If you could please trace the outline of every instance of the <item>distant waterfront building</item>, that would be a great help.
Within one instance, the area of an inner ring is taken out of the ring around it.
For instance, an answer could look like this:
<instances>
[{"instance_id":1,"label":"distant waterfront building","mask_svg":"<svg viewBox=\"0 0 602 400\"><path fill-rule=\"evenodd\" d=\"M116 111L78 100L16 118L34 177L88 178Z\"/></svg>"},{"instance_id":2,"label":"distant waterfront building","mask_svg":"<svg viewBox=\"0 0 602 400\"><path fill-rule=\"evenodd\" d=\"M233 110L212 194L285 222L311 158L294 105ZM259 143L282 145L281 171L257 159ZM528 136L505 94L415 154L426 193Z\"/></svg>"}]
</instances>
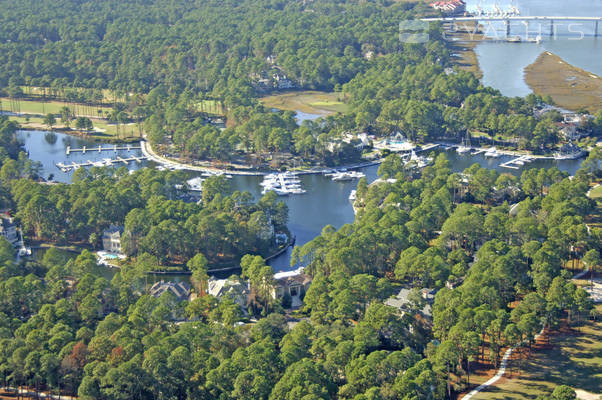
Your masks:
<instances>
[{"instance_id":1,"label":"distant waterfront building","mask_svg":"<svg viewBox=\"0 0 602 400\"><path fill-rule=\"evenodd\" d=\"M121 235L123 232L123 227L114 225L113 225L106 229L103 233L102 241L103 243L103 249L108 252L115 253L121 253Z\"/></svg>"},{"instance_id":2,"label":"distant waterfront building","mask_svg":"<svg viewBox=\"0 0 602 400\"><path fill-rule=\"evenodd\" d=\"M443 0L441 1L436 1L430 4L432 8L441 12L447 15L458 15L466 13L466 3L462 0Z\"/></svg>"},{"instance_id":3,"label":"distant waterfront building","mask_svg":"<svg viewBox=\"0 0 602 400\"><path fill-rule=\"evenodd\" d=\"M172 293L176 298L176 299L180 301L189 299L190 293L190 286L184 282L174 282L170 281L166 282L162 280L159 282L157 282L151 286L150 290L150 294L155 297L159 297L165 293L168 292Z\"/></svg>"},{"instance_id":4,"label":"distant waterfront building","mask_svg":"<svg viewBox=\"0 0 602 400\"><path fill-rule=\"evenodd\" d=\"M7 239L10 243L14 245L18 241L17 230L13 218L5 214L2 214L0 224L0 234Z\"/></svg>"}]
</instances>

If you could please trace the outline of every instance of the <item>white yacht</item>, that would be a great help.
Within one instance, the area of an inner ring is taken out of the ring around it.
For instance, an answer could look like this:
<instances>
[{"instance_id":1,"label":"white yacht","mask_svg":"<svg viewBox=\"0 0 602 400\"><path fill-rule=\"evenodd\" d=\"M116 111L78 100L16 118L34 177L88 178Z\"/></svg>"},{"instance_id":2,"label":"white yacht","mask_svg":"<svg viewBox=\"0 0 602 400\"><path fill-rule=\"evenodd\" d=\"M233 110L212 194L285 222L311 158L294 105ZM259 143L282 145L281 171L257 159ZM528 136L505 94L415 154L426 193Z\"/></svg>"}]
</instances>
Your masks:
<instances>
[{"instance_id":1,"label":"white yacht","mask_svg":"<svg viewBox=\"0 0 602 400\"><path fill-rule=\"evenodd\" d=\"M410 154L409 158L405 159L406 164L410 164L411 167L422 168L423 168L430 164L433 160L431 157L428 157L418 156L413 150Z\"/></svg>"},{"instance_id":2,"label":"white yacht","mask_svg":"<svg viewBox=\"0 0 602 400\"><path fill-rule=\"evenodd\" d=\"M470 137L467 131L466 138L462 140L461 144L456 148L456 152L461 154L466 153L471 151L470 138Z\"/></svg>"},{"instance_id":3,"label":"white yacht","mask_svg":"<svg viewBox=\"0 0 602 400\"><path fill-rule=\"evenodd\" d=\"M365 174L361 172L355 171L350 171L346 172L337 172L333 174L330 174L332 180L341 182L342 181L350 181L355 179L359 179L365 176Z\"/></svg>"},{"instance_id":4,"label":"white yacht","mask_svg":"<svg viewBox=\"0 0 602 400\"><path fill-rule=\"evenodd\" d=\"M353 203L357 198L357 190L352 190L349 196L349 201Z\"/></svg>"},{"instance_id":5,"label":"white yacht","mask_svg":"<svg viewBox=\"0 0 602 400\"><path fill-rule=\"evenodd\" d=\"M496 158L500 157L501 155L497 150L495 147L491 147L486 151L484 155L485 157Z\"/></svg>"},{"instance_id":6,"label":"white yacht","mask_svg":"<svg viewBox=\"0 0 602 400\"><path fill-rule=\"evenodd\" d=\"M291 194L303 194L307 192L302 188L300 180L295 173L287 172L285 173L275 173L266 175L260 184L263 188L261 193L265 194L273 190L277 195L283 196Z\"/></svg>"}]
</instances>

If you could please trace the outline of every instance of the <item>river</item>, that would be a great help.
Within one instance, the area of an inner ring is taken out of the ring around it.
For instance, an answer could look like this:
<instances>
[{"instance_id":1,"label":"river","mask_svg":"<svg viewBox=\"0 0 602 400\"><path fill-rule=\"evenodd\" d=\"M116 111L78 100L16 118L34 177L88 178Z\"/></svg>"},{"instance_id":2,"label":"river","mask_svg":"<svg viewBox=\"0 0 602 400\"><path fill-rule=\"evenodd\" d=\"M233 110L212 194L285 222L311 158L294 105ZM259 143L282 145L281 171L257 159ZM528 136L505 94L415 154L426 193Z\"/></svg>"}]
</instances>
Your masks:
<instances>
[{"instance_id":1,"label":"river","mask_svg":"<svg viewBox=\"0 0 602 400\"><path fill-rule=\"evenodd\" d=\"M540 44L524 42L520 43L494 42L489 41L478 44L475 49L483 76L482 83L500 90L505 96L525 96L532 92L524 80L524 69L534 61L543 51L550 51L575 66L596 74L602 76L602 37L593 37L593 22L573 23L569 28L568 23L557 23L555 37L549 38L550 27L549 23L531 22L528 27L529 37L533 38L540 34L543 40ZM522 16L602 16L602 1L582 0L517 0L516 5ZM484 0L466 0L468 12L474 12L479 6L485 11L491 11L497 3L504 10L509 9L510 1ZM485 30L489 36L503 38L503 23L490 24L486 23ZM526 36L527 27L521 22L515 22L511 27L511 36Z\"/></svg>"},{"instance_id":2,"label":"river","mask_svg":"<svg viewBox=\"0 0 602 400\"><path fill-rule=\"evenodd\" d=\"M307 190L307 194L290 196L281 198L289 207L289 228L296 237L298 245L303 245L318 235L327 224L338 228L354 220L353 210L348 198L350 193L356 186L358 182L333 182L330 178L319 175L301 175L302 187ZM76 153L66 156L65 151L67 146L78 147L98 147L98 143L93 143L61 133L56 133L56 142L47 141L45 132L23 131L18 134L21 139L32 160L42 162L45 177L53 173L55 181L70 182L72 173L63 173L54 164L58 162L69 163L73 161L96 161L115 156L114 152L89 151L84 154ZM461 171L475 163L503 172L519 175L523 170L504 169L498 165L510 159L507 155L494 160L481 155L459 154L449 149L446 154L454 171ZM250 192L257 200L261 195L261 177L251 176L234 176L231 181L233 189ZM561 161L545 160L537 160L527 166L532 167L550 167L555 165L571 174L575 173L581 162L572 160ZM290 262L291 248L285 253L269 262L276 271L290 270ZM362 169L370 183L377 177L377 165ZM139 155L138 149L130 153L125 151L118 152L124 158L128 155ZM145 165L131 163L129 168L139 168Z\"/></svg>"}]
</instances>

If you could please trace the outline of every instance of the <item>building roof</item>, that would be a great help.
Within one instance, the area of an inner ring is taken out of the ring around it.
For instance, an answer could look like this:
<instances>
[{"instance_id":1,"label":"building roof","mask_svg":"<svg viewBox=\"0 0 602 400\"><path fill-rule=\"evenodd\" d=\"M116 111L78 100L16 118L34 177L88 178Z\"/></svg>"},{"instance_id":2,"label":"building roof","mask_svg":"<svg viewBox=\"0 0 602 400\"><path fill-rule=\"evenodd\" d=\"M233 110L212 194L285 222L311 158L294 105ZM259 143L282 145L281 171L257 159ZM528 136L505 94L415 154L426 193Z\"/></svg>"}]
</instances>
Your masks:
<instances>
[{"instance_id":1,"label":"building roof","mask_svg":"<svg viewBox=\"0 0 602 400\"><path fill-rule=\"evenodd\" d=\"M5 231L11 228L15 227L14 221L13 223L13 218L7 215L3 214L2 213L0 220L0 230Z\"/></svg>"},{"instance_id":2,"label":"building roof","mask_svg":"<svg viewBox=\"0 0 602 400\"><path fill-rule=\"evenodd\" d=\"M111 225L111 226L103 231L103 237L107 237L112 236L116 234L120 234L123 233L123 227L115 225Z\"/></svg>"},{"instance_id":3,"label":"building roof","mask_svg":"<svg viewBox=\"0 0 602 400\"><path fill-rule=\"evenodd\" d=\"M160 297L164 293L169 291L170 292L180 299L183 299L188 297L190 293L190 287L187 283L183 282L174 282L170 281L166 282L162 280L152 285L150 289L150 294L155 297Z\"/></svg>"}]
</instances>

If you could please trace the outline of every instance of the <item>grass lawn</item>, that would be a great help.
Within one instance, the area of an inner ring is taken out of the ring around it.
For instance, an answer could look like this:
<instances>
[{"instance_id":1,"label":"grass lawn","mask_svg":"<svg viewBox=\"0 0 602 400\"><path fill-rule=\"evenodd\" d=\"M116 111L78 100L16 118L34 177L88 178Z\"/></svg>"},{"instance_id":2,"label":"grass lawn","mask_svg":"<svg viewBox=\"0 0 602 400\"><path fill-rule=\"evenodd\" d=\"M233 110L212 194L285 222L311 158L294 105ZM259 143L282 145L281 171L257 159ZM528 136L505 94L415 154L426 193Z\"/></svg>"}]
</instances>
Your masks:
<instances>
[{"instance_id":1,"label":"grass lawn","mask_svg":"<svg viewBox=\"0 0 602 400\"><path fill-rule=\"evenodd\" d=\"M219 102L215 100L202 100L202 101L198 103L198 110L205 113L219 115L223 115L223 111L220 102Z\"/></svg>"},{"instance_id":2,"label":"grass lawn","mask_svg":"<svg viewBox=\"0 0 602 400\"><path fill-rule=\"evenodd\" d=\"M548 394L558 385L567 385L576 390L581 390L598 395L602 395L602 332L602 319L595 323L591 321L582 326L564 330L560 333L552 335L548 346L545 341L540 341L532 354L530 359L525 361L520 373L516 372L517 360L510 362L514 364L511 377L507 375L486 391L477 394L473 399L534 399L543 394ZM597 312L602 314L602 305L597 305Z\"/></svg>"},{"instance_id":3,"label":"grass lawn","mask_svg":"<svg viewBox=\"0 0 602 400\"><path fill-rule=\"evenodd\" d=\"M45 115L49 113L59 114L62 107L68 106L72 111L76 111L72 104L55 101L49 101L45 102L39 101L31 101L21 100L19 103L21 113L32 114ZM90 117L98 117L97 110L102 109L104 113L112 111L110 107L94 107L87 107L92 110L93 110L92 115L86 115ZM0 97L1 109L6 111L10 111L10 106L9 99ZM82 106L77 106L78 112L85 107Z\"/></svg>"},{"instance_id":4,"label":"grass lawn","mask_svg":"<svg viewBox=\"0 0 602 400\"><path fill-rule=\"evenodd\" d=\"M326 115L338 112L344 113L348 111L348 106L341 99L342 94L314 91L302 91L300 92L291 92L274 95L261 98L260 100L266 107L294 111L300 111L305 113Z\"/></svg>"},{"instance_id":5,"label":"grass lawn","mask_svg":"<svg viewBox=\"0 0 602 400\"><path fill-rule=\"evenodd\" d=\"M92 119L94 127L98 129L89 133L86 137L87 139L98 140L119 141L139 137L138 128L135 124L120 125L120 132L118 135L116 125L112 124L108 124L105 120ZM48 130L47 126L43 123L43 119L38 117L30 117L29 122L23 117L9 117L9 119L17 121L23 128L30 129ZM58 121L54 128L58 129L62 129L65 127Z\"/></svg>"},{"instance_id":6,"label":"grass lawn","mask_svg":"<svg viewBox=\"0 0 602 400\"><path fill-rule=\"evenodd\" d=\"M590 197L594 199L597 199L602 200L602 186L598 186L590 192Z\"/></svg>"}]
</instances>

